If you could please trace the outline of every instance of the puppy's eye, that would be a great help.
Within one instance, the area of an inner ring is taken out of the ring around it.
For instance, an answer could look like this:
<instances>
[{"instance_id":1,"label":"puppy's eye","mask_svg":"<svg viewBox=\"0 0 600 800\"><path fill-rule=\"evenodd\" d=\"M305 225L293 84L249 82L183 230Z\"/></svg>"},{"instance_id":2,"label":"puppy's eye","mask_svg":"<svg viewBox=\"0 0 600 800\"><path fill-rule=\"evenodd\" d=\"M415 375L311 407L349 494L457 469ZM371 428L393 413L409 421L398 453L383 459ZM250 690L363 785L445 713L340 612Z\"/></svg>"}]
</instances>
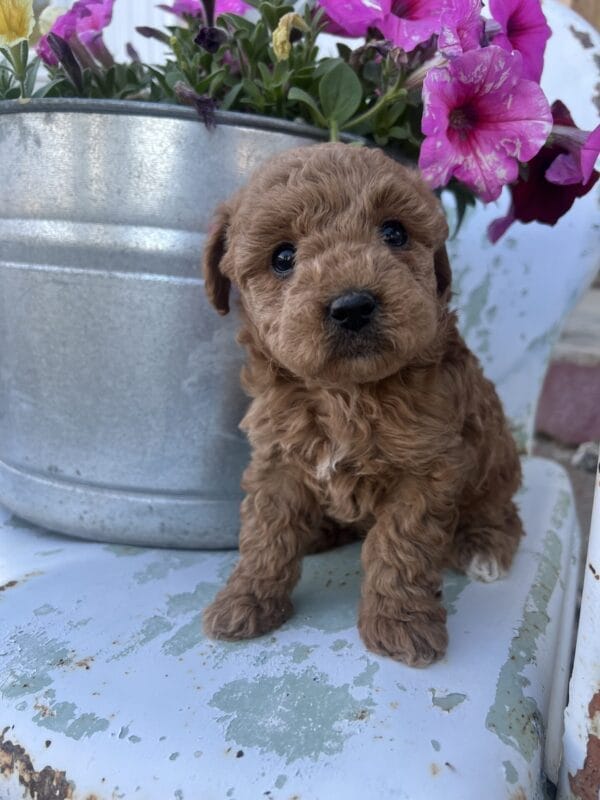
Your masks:
<instances>
[{"instance_id":1,"label":"puppy's eye","mask_svg":"<svg viewBox=\"0 0 600 800\"><path fill-rule=\"evenodd\" d=\"M273 271L280 277L284 277L288 275L293 271L295 264L295 253L296 251L294 245L289 243L283 243L277 247L273 253L271 263Z\"/></svg>"},{"instance_id":2,"label":"puppy's eye","mask_svg":"<svg viewBox=\"0 0 600 800\"><path fill-rule=\"evenodd\" d=\"M404 246L408 240L408 235L403 225L398 220L388 220L383 222L379 229L381 236L386 244L394 248L398 248Z\"/></svg>"}]
</instances>

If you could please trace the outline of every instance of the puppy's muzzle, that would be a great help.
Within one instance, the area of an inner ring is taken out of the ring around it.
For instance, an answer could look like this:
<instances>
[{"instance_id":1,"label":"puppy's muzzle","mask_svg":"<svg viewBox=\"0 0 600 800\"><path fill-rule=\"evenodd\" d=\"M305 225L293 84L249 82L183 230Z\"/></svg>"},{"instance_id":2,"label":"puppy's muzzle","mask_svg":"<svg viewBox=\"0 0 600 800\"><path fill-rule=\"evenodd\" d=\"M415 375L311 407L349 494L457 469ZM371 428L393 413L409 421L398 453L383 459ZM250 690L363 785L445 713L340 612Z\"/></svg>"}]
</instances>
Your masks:
<instances>
[{"instance_id":1,"label":"puppy's muzzle","mask_svg":"<svg viewBox=\"0 0 600 800\"><path fill-rule=\"evenodd\" d=\"M343 294L334 299L327 308L327 318L338 327L350 331L357 332L370 324L378 308L378 303L375 297L368 291L351 291Z\"/></svg>"}]
</instances>

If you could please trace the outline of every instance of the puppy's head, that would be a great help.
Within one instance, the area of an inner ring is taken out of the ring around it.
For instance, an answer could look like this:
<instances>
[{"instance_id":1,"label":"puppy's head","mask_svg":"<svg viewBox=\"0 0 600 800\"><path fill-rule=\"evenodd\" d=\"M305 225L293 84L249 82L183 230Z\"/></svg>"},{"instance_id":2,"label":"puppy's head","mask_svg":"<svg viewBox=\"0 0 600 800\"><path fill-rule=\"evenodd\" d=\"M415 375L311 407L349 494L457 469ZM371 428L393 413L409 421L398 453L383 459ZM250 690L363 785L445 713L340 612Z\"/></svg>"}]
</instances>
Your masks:
<instances>
[{"instance_id":1,"label":"puppy's head","mask_svg":"<svg viewBox=\"0 0 600 800\"><path fill-rule=\"evenodd\" d=\"M237 195L219 208L204 251L205 286L209 297L220 313L228 313L230 283L237 285L254 340L263 354L300 378L342 384L380 380L419 358L433 345L450 296L451 273L444 245L448 229L440 204L415 171L397 163L378 150L329 143L286 152L260 168Z\"/></svg>"}]
</instances>

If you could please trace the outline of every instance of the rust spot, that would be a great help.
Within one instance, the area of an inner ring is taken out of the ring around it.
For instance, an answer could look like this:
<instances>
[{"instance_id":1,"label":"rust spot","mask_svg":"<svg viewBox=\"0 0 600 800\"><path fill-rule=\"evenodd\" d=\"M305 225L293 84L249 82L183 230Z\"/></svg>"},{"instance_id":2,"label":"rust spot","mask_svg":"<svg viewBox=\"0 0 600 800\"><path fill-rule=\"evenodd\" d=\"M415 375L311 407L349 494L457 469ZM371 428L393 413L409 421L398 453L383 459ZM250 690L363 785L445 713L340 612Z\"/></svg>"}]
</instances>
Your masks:
<instances>
[{"instance_id":1,"label":"rust spot","mask_svg":"<svg viewBox=\"0 0 600 800\"><path fill-rule=\"evenodd\" d=\"M587 32L577 30L572 24L569 28L575 37L580 43L584 49L590 49L594 46L591 38Z\"/></svg>"},{"instance_id":2,"label":"rust spot","mask_svg":"<svg viewBox=\"0 0 600 800\"><path fill-rule=\"evenodd\" d=\"M19 581L13 580L10 581L0 586L0 592L4 591L17 585Z\"/></svg>"},{"instance_id":3,"label":"rust spot","mask_svg":"<svg viewBox=\"0 0 600 800\"><path fill-rule=\"evenodd\" d=\"M38 702L34 704L34 709L38 711L41 717L44 718L50 716L54 716L55 714L49 706L43 704ZM49 745L47 743L46 747Z\"/></svg>"},{"instance_id":4,"label":"rust spot","mask_svg":"<svg viewBox=\"0 0 600 800\"><path fill-rule=\"evenodd\" d=\"M93 662L94 658L93 656L89 656L79 661L75 662L75 666L83 668L87 670L91 669L90 668L90 662Z\"/></svg>"},{"instance_id":5,"label":"rust spot","mask_svg":"<svg viewBox=\"0 0 600 800\"><path fill-rule=\"evenodd\" d=\"M589 704L588 709L588 713L591 721L593 720L596 714L600 713L600 691L597 691L593 696Z\"/></svg>"},{"instance_id":6,"label":"rust spot","mask_svg":"<svg viewBox=\"0 0 600 800\"><path fill-rule=\"evenodd\" d=\"M523 788L519 786L510 796L509 800L527 800L527 796Z\"/></svg>"},{"instance_id":7,"label":"rust spot","mask_svg":"<svg viewBox=\"0 0 600 800\"><path fill-rule=\"evenodd\" d=\"M18 775L19 783L25 788L26 792L23 797L29 797L33 800L73 800L73 787L67 779L64 771L58 771L47 765L40 771L36 770L30 757L22 746L5 739L6 732L10 729L6 727L0 735L0 774L7 778L14 775Z\"/></svg>"},{"instance_id":8,"label":"rust spot","mask_svg":"<svg viewBox=\"0 0 600 800\"><path fill-rule=\"evenodd\" d=\"M587 743L586 754L583 766L574 776L569 773L569 782L571 790L578 800L597 800L600 789L600 738L590 733Z\"/></svg>"},{"instance_id":9,"label":"rust spot","mask_svg":"<svg viewBox=\"0 0 600 800\"><path fill-rule=\"evenodd\" d=\"M434 776L438 775L440 771L440 768L438 764L432 762L429 767L431 775Z\"/></svg>"}]
</instances>

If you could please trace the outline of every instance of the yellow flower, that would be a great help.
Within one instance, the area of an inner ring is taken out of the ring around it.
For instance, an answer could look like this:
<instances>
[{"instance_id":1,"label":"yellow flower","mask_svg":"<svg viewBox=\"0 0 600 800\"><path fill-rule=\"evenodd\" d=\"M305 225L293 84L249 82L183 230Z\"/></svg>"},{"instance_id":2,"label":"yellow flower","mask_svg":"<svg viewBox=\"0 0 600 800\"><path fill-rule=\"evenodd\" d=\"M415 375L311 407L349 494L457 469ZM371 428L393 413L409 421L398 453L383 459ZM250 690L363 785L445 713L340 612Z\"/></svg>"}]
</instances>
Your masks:
<instances>
[{"instance_id":1,"label":"yellow flower","mask_svg":"<svg viewBox=\"0 0 600 800\"><path fill-rule=\"evenodd\" d=\"M308 31L309 27L301 16L294 12L289 12L282 16L276 29L273 33L272 40L272 45L276 58L280 61L289 59L291 51L291 37L294 30L302 32Z\"/></svg>"},{"instance_id":2,"label":"yellow flower","mask_svg":"<svg viewBox=\"0 0 600 800\"><path fill-rule=\"evenodd\" d=\"M21 41L29 38L34 26L34 22L33 5L32 0L0 0L0 46L13 46Z\"/></svg>"},{"instance_id":3,"label":"yellow flower","mask_svg":"<svg viewBox=\"0 0 600 800\"><path fill-rule=\"evenodd\" d=\"M40 35L44 36L48 34L56 21L59 17L67 13L68 8L60 6L52 6L44 9L38 19L38 26Z\"/></svg>"}]
</instances>

